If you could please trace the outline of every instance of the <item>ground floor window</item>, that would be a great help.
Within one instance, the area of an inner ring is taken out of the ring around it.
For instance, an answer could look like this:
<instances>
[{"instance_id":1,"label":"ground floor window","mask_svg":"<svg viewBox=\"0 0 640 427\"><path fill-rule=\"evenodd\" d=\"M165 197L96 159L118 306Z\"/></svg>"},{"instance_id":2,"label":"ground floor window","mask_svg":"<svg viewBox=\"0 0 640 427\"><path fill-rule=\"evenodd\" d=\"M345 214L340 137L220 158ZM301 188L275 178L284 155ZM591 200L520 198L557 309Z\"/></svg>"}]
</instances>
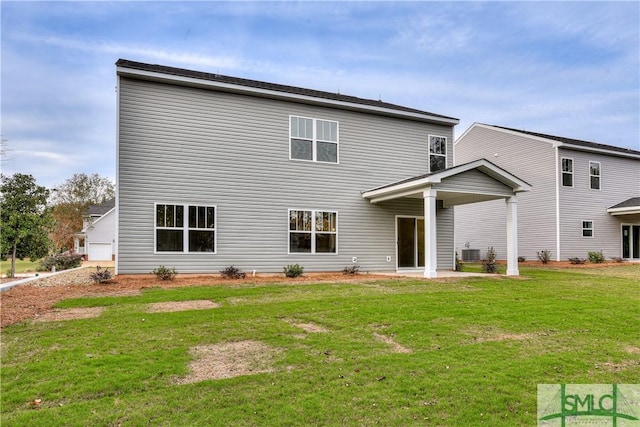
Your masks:
<instances>
[{"instance_id":1,"label":"ground floor window","mask_svg":"<svg viewBox=\"0 0 640 427\"><path fill-rule=\"evenodd\" d=\"M585 221L582 221L582 236L585 237L593 237L594 233L594 230L593 221L587 221L589 220Z\"/></svg>"},{"instance_id":2,"label":"ground floor window","mask_svg":"<svg viewBox=\"0 0 640 427\"><path fill-rule=\"evenodd\" d=\"M175 204L155 204L155 252L203 252L216 253L216 206L206 206Z\"/></svg>"},{"instance_id":3,"label":"ground floor window","mask_svg":"<svg viewBox=\"0 0 640 427\"><path fill-rule=\"evenodd\" d=\"M337 212L331 211L309 210L299 210L291 209L289 212L289 253L337 253Z\"/></svg>"}]
</instances>

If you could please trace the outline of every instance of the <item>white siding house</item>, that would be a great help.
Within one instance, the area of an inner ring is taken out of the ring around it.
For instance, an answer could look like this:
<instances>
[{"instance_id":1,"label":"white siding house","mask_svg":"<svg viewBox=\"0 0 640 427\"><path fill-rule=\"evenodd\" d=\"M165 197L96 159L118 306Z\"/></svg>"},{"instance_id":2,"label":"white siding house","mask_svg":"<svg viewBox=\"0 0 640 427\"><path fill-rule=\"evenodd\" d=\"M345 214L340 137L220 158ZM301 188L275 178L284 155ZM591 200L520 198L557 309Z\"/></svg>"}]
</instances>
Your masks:
<instances>
[{"instance_id":1,"label":"white siding house","mask_svg":"<svg viewBox=\"0 0 640 427\"><path fill-rule=\"evenodd\" d=\"M115 259L116 249L116 239L115 226L116 220L115 199L111 199L100 205L90 206L87 211L83 216L83 229L74 236L74 249L75 253L85 256L86 259L92 261L110 261Z\"/></svg>"},{"instance_id":2,"label":"white siding house","mask_svg":"<svg viewBox=\"0 0 640 427\"><path fill-rule=\"evenodd\" d=\"M606 258L640 259L640 152L613 146L502 127L476 123L455 141L455 163L463 163L478 157L484 157L517 175L532 185L532 191L519 196L519 255L534 261L539 251L550 250L554 260L566 260L570 258L587 258L588 251L602 251ZM456 248L462 253L484 252L490 245L495 248L499 257L507 252L504 243L504 218L497 214L501 208L495 201L457 207L455 213L455 234Z\"/></svg>"},{"instance_id":3,"label":"white siding house","mask_svg":"<svg viewBox=\"0 0 640 427\"><path fill-rule=\"evenodd\" d=\"M230 264L249 272L282 272L283 266L298 263L308 271L337 271L357 263L363 271L417 270L432 278L438 270L454 268L453 209L452 205L499 198L505 206L502 215L511 224L517 223L516 194L530 189L527 183L483 159L453 168L453 129L458 119L378 101L319 91L124 60L117 61L118 82L117 217L118 250L115 267L118 273L148 273L159 265L172 266L182 273L216 273ZM513 244L518 241L512 226L506 239ZM517 274L517 263L511 265L510 274Z\"/></svg>"}]
</instances>

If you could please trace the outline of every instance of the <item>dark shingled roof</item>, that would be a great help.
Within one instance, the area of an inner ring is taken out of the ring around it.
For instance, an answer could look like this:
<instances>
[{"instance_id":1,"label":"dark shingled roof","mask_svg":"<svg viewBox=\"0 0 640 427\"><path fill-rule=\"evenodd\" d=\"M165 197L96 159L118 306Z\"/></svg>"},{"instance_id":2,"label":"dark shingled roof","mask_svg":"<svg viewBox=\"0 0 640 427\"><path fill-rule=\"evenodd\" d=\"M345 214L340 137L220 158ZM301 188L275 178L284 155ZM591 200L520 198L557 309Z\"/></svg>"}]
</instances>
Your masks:
<instances>
[{"instance_id":1,"label":"dark shingled roof","mask_svg":"<svg viewBox=\"0 0 640 427\"><path fill-rule=\"evenodd\" d=\"M446 116L376 100L367 99L334 93L259 81L240 78L204 72L195 71L184 69L160 65L142 63L123 59L119 59L115 66L143 71L152 72L216 82L227 84L247 87L324 99L387 109L430 116L450 120L459 120L456 118Z\"/></svg>"},{"instance_id":2,"label":"dark shingled roof","mask_svg":"<svg viewBox=\"0 0 640 427\"><path fill-rule=\"evenodd\" d=\"M631 207L639 207L640 205L640 197L633 197L622 202L609 208L610 209L620 208Z\"/></svg>"},{"instance_id":3,"label":"dark shingled roof","mask_svg":"<svg viewBox=\"0 0 640 427\"><path fill-rule=\"evenodd\" d=\"M638 151L621 147L586 141L562 137L539 133L493 125L488 125L494 127L524 134L557 141L566 144L584 147L628 154L636 155L640 156L640 151Z\"/></svg>"},{"instance_id":4,"label":"dark shingled roof","mask_svg":"<svg viewBox=\"0 0 640 427\"><path fill-rule=\"evenodd\" d=\"M84 215L91 216L101 216L105 214L115 207L115 200L116 199L112 198L99 205L93 205L89 206Z\"/></svg>"}]
</instances>

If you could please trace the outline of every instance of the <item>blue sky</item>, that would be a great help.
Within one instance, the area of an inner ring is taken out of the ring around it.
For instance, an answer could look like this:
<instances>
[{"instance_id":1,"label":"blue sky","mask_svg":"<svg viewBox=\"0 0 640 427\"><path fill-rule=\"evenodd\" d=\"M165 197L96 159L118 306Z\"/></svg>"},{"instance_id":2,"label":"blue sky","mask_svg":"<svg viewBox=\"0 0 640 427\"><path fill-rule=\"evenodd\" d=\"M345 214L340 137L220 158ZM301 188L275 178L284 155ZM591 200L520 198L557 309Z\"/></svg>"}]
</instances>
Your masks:
<instances>
[{"instance_id":1,"label":"blue sky","mask_svg":"<svg viewBox=\"0 0 640 427\"><path fill-rule=\"evenodd\" d=\"M475 121L620 146L640 150L640 2L172 2L59 2L1 1L2 71L2 135L11 150L2 162L2 174L31 173L40 185L55 186L79 171L115 178L116 124L115 63L118 58L186 68L371 98L459 118L457 136Z\"/></svg>"}]
</instances>

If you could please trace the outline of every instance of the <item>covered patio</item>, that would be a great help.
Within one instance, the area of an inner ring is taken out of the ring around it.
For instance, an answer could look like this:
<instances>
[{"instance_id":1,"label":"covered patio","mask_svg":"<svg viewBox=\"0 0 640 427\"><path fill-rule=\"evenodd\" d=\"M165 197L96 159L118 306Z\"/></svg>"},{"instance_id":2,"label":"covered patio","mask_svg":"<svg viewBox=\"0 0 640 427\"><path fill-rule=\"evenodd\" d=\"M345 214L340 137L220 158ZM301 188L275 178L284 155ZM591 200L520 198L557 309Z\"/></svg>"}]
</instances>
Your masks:
<instances>
[{"instance_id":1,"label":"covered patio","mask_svg":"<svg viewBox=\"0 0 640 427\"><path fill-rule=\"evenodd\" d=\"M440 203L443 208L504 198L506 207L505 212L507 220L507 276L519 276L518 264L517 211L517 194L532 189L529 184L485 159L481 159L436 172L413 177L362 192L362 197L373 204L401 198L423 198L424 214L424 248L421 248L424 255L424 278L438 278L438 258L436 206Z\"/></svg>"}]
</instances>

